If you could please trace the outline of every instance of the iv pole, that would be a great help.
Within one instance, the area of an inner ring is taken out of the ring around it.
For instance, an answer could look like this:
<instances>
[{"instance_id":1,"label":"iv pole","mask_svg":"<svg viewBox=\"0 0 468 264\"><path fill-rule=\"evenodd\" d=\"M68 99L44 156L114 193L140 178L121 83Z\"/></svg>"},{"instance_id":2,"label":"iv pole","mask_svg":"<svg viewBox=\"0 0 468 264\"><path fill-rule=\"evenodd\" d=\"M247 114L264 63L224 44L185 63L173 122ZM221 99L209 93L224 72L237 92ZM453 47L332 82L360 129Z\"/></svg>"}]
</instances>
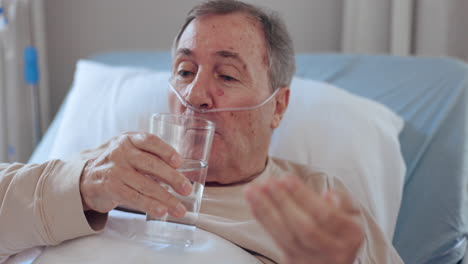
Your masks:
<instances>
[{"instance_id":1,"label":"iv pole","mask_svg":"<svg viewBox=\"0 0 468 264\"><path fill-rule=\"evenodd\" d=\"M7 25L7 21L5 13L3 6L3 2L4 1L0 0L0 125L3 127L0 127L0 162L8 161L8 151L7 153L8 145L8 139L7 130L5 127L7 123L6 110L6 87L5 54L5 33Z\"/></svg>"},{"instance_id":2,"label":"iv pole","mask_svg":"<svg viewBox=\"0 0 468 264\"><path fill-rule=\"evenodd\" d=\"M32 15L33 17L32 9L32 5L31 1L27 1L28 15L28 20L30 41L30 45L24 49L24 79L26 83L31 89L31 99L33 126L33 131L34 145L37 146L40 142L42 130L41 127L41 110L40 106L39 83L39 78L40 74L39 72L37 50L34 44L35 42L33 30Z\"/></svg>"},{"instance_id":3,"label":"iv pole","mask_svg":"<svg viewBox=\"0 0 468 264\"><path fill-rule=\"evenodd\" d=\"M42 0L1 0L8 19L8 25L6 33L7 44L5 65L7 70L6 87L6 126L1 130L6 130L7 140L7 153L9 162L26 162L40 140L42 133L42 128L46 123L48 102L47 76L43 76L42 70L46 70L44 33Z\"/></svg>"}]
</instances>

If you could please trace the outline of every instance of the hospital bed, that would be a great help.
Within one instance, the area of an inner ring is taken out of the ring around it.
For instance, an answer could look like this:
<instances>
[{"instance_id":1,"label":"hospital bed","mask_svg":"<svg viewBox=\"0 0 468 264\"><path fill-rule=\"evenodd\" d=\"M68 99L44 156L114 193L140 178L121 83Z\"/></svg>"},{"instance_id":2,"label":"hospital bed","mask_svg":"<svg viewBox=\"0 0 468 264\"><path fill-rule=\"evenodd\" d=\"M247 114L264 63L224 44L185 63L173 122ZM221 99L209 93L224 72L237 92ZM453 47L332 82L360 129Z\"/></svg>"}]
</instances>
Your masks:
<instances>
[{"instance_id":1,"label":"hospital bed","mask_svg":"<svg viewBox=\"0 0 468 264\"><path fill-rule=\"evenodd\" d=\"M460 61L444 58L403 57L376 55L310 54L299 54L297 58L297 76L332 83L351 92L382 103L400 115L405 120L405 126L400 135L401 150L407 169L401 206L393 241L394 246L406 263L461 263L466 252L468 231L467 176L468 154L466 138L467 131L468 77L468 65ZM91 60L112 65L137 66L159 70L170 70L170 54L166 52L113 52L94 55ZM30 161L40 161L46 156L61 120L63 106Z\"/></svg>"}]
</instances>

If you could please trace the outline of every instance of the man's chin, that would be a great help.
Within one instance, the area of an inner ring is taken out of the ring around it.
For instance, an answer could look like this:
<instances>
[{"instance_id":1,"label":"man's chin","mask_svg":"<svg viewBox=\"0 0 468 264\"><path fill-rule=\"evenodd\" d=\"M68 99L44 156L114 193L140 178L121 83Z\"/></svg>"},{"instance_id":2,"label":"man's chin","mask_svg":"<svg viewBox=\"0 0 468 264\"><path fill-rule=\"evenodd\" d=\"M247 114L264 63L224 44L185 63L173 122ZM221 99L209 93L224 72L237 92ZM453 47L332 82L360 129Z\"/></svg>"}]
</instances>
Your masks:
<instances>
[{"instance_id":1,"label":"man's chin","mask_svg":"<svg viewBox=\"0 0 468 264\"><path fill-rule=\"evenodd\" d=\"M211 167L211 165L208 165L208 169L206 178L206 182L213 182L217 181L218 177L222 174L220 172L216 167L216 166Z\"/></svg>"},{"instance_id":2,"label":"man's chin","mask_svg":"<svg viewBox=\"0 0 468 264\"><path fill-rule=\"evenodd\" d=\"M226 184L228 183L224 177L222 177L226 175L226 168L222 166L215 166L220 163L214 163L215 165L211 166L211 165L208 166L208 170L206 178L206 185L219 185Z\"/></svg>"},{"instance_id":3,"label":"man's chin","mask_svg":"<svg viewBox=\"0 0 468 264\"><path fill-rule=\"evenodd\" d=\"M230 152L226 146L222 135L215 133L212 145L210 156L208 163L208 169L207 173L206 182L215 182L222 183L223 175L227 174L228 154Z\"/></svg>"},{"instance_id":4,"label":"man's chin","mask_svg":"<svg viewBox=\"0 0 468 264\"><path fill-rule=\"evenodd\" d=\"M212 143L212 145L210 155L208 162L208 171L215 170L218 168L222 167L222 163L224 162L224 156L227 152L223 141L216 133Z\"/></svg>"}]
</instances>

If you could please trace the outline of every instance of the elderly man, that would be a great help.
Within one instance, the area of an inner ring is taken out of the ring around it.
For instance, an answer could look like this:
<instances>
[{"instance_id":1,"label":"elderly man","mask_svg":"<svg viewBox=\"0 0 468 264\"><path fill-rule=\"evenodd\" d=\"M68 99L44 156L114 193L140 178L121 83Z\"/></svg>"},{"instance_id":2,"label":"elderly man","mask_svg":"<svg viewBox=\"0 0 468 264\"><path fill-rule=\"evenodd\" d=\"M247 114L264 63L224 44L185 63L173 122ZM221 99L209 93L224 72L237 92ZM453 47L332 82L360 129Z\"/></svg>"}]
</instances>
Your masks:
<instances>
[{"instance_id":1,"label":"elderly man","mask_svg":"<svg viewBox=\"0 0 468 264\"><path fill-rule=\"evenodd\" d=\"M218 0L201 4L192 9L174 42L171 84L174 91L169 97L171 112L202 117L214 121L216 126L205 191L198 226L227 239L256 256L265 263L402 263L401 259L376 224L366 208L353 203L348 191L338 179L296 164L268 157L268 148L273 130L278 127L288 104L290 83L295 70L292 43L284 25L278 17L251 5L236 1ZM52 161L39 165L0 165L0 256L7 256L32 246L54 244L76 237L95 233L103 229L108 212L118 206L126 206L158 216L168 213L176 217L185 215L185 207L152 178L168 182L180 195L188 195L191 191L190 182L176 170L181 164L181 157L169 146L152 134L135 132L122 135L94 150L83 153L81 159L72 162Z\"/></svg>"}]
</instances>

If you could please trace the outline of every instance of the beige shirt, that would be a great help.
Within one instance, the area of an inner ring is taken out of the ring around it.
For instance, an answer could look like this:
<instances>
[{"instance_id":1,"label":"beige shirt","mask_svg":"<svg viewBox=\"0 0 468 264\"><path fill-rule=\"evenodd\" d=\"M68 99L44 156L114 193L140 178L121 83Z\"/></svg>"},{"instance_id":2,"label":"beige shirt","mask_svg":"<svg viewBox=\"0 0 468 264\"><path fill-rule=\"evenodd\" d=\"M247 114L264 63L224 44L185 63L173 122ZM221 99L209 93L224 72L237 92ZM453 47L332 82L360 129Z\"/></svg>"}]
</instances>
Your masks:
<instances>
[{"instance_id":1,"label":"beige shirt","mask_svg":"<svg viewBox=\"0 0 468 264\"><path fill-rule=\"evenodd\" d=\"M55 245L66 240L95 233L103 228L107 215L96 214L87 218L84 214L79 191L79 180L85 161L79 161L65 163L61 161L52 161L39 165L4 164L0 166L0 261L7 256L38 245ZM255 220L252 216L248 206L243 198L243 190L245 184L232 186L210 187L205 188L198 226L203 229L223 237L248 251L265 263L278 263L280 258L280 252L271 238ZM367 210L362 208L363 213L361 218L365 231L365 240L355 263L403 263L391 244L384 236ZM321 192L331 188L345 190L344 185L337 179L311 170L306 167L289 162L270 158L266 170L253 181L262 181L272 177L280 178L292 174L299 176L315 191Z\"/></svg>"},{"instance_id":2,"label":"beige shirt","mask_svg":"<svg viewBox=\"0 0 468 264\"><path fill-rule=\"evenodd\" d=\"M93 226L90 226L84 213L79 188L80 177L85 161L79 160L66 163L58 160L53 160L40 165L32 164L27 165L19 164L0 164L0 262L8 256L32 247L42 245L55 245L69 239L90 234L97 233L94 229L101 230L107 218L105 214L93 214Z\"/></svg>"},{"instance_id":3,"label":"beige shirt","mask_svg":"<svg viewBox=\"0 0 468 264\"><path fill-rule=\"evenodd\" d=\"M281 254L274 242L270 237L253 217L244 198L243 191L246 184L233 186L205 187L200 216L197 226L205 230L225 238L250 252L265 263L279 263ZM290 175L296 175L302 178L308 186L317 192L321 193L331 188L338 190L349 192L339 179L327 175L313 170L305 166L274 158L270 158L266 168L253 182L264 181L271 177L280 178ZM369 212L361 205L362 214L361 219L365 232L365 239L355 263L374 263L378 264L391 263L404 263L396 251L380 229Z\"/></svg>"}]
</instances>

